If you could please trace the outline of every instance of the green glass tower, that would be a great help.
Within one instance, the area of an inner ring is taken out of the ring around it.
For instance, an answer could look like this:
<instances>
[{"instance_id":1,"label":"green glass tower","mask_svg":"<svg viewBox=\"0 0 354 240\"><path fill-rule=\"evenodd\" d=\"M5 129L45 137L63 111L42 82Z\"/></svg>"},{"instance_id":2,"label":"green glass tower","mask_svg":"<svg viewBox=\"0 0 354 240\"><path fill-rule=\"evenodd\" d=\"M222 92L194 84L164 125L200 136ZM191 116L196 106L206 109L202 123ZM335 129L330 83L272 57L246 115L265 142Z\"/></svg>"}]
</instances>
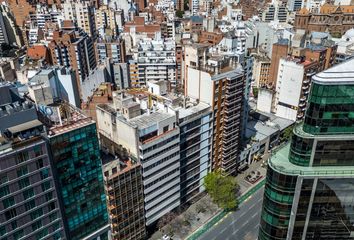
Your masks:
<instances>
[{"instance_id":1,"label":"green glass tower","mask_svg":"<svg viewBox=\"0 0 354 240\"><path fill-rule=\"evenodd\" d=\"M62 123L57 125L52 126L49 130L49 141L52 154L53 167L55 173L58 195L60 196L62 213L66 232L68 239L94 239L98 237L107 239L108 217L104 187L99 148L95 122L71 106L65 106L62 115L67 115L67 118L62 118Z\"/></svg>"},{"instance_id":2,"label":"green glass tower","mask_svg":"<svg viewBox=\"0 0 354 240\"><path fill-rule=\"evenodd\" d=\"M290 143L273 153L269 161L259 236L259 240L281 240L290 239L294 240L313 239L354 239L354 69L354 59L346 62L319 73L312 78L312 86L304 122L296 126Z\"/></svg>"}]
</instances>

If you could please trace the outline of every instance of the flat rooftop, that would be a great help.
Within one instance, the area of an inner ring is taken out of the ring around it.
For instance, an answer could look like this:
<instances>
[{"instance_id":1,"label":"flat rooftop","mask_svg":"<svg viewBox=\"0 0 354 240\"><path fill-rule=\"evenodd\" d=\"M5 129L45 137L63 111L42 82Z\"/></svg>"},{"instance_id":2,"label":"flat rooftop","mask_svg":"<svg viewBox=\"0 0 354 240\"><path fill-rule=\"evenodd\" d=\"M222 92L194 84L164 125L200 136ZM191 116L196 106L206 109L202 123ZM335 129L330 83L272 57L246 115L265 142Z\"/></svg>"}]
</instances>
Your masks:
<instances>
[{"instance_id":1,"label":"flat rooftop","mask_svg":"<svg viewBox=\"0 0 354 240\"><path fill-rule=\"evenodd\" d=\"M203 111L207 110L211 107L207 104L202 102L199 102L197 105L191 106L187 108L185 108L181 107L176 110L179 110L179 119L184 118ZM188 103L187 104L188 106Z\"/></svg>"},{"instance_id":2,"label":"flat rooftop","mask_svg":"<svg viewBox=\"0 0 354 240\"><path fill-rule=\"evenodd\" d=\"M145 129L152 126L156 125L157 123L168 119L175 116L176 115L164 112L156 111L158 112L149 113L151 114L147 113L144 114L129 120L127 121L131 124L134 125L139 129Z\"/></svg>"},{"instance_id":3,"label":"flat rooftop","mask_svg":"<svg viewBox=\"0 0 354 240\"><path fill-rule=\"evenodd\" d=\"M66 112L66 116L62 118L63 112L61 116L61 123L52 126L48 126L48 135L51 137L65 133L91 124L95 122L89 117L85 115L78 109L68 104L64 104L64 112Z\"/></svg>"},{"instance_id":4,"label":"flat rooftop","mask_svg":"<svg viewBox=\"0 0 354 240\"><path fill-rule=\"evenodd\" d=\"M316 83L320 84L335 85L353 85L354 83L354 59L351 59L346 61L317 74L311 78Z\"/></svg>"}]
</instances>

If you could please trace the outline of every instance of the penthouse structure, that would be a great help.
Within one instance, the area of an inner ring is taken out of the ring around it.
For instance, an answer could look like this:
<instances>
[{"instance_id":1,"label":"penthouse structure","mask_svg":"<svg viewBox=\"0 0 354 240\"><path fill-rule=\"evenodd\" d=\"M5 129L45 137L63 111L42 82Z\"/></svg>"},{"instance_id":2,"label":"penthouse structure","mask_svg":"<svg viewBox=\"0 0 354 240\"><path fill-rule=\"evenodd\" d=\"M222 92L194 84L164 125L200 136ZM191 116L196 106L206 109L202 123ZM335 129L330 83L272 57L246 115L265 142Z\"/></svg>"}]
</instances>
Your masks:
<instances>
[{"instance_id":1,"label":"penthouse structure","mask_svg":"<svg viewBox=\"0 0 354 240\"><path fill-rule=\"evenodd\" d=\"M50 158L49 146L46 140L46 135L43 124L39 120L36 109L34 104L20 97L17 90L14 86L0 83L0 198L0 233L1 239L18 239L22 238L31 239L66 239L58 197L55 186L54 176Z\"/></svg>"}]
</instances>

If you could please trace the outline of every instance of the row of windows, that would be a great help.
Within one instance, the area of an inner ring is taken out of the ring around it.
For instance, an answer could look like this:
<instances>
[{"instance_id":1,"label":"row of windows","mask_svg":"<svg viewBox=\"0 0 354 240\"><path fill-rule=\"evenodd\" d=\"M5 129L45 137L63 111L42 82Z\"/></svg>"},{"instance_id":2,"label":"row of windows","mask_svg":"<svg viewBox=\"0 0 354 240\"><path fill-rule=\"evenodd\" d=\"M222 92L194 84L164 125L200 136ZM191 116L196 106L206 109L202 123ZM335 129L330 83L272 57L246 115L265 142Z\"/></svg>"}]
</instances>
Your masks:
<instances>
[{"instance_id":1,"label":"row of windows","mask_svg":"<svg viewBox=\"0 0 354 240\"><path fill-rule=\"evenodd\" d=\"M173 141L179 138L179 135L175 135L175 136L169 138L165 140L150 147L143 150L139 150L144 154L145 154L155 149L157 149L167 144L168 143Z\"/></svg>"},{"instance_id":2,"label":"row of windows","mask_svg":"<svg viewBox=\"0 0 354 240\"><path fill-rule=\"evenodd\" d=\"M173 149L178 148L179 144L180 143L176 143L176 144L169 146L171 147L165 148L162 150L146 158L142 159L142 162L146 162L153 159L157 159L155 158L158 157L158 156L163 154Z\"/></svg>"},{"instance_id":3,"label":"row of windows","mask_svg":"<svg viewBox=\"0 0 354 240\"><path fill-rule=\"evenodd\" d=\"M179 155L179 153L177 150L176 152L156 162L155 162L149 166L145 168L144 167L144 172L146 172L154 168L163 163L168 161L173 158Z\"/></svg>"}]
</instances>

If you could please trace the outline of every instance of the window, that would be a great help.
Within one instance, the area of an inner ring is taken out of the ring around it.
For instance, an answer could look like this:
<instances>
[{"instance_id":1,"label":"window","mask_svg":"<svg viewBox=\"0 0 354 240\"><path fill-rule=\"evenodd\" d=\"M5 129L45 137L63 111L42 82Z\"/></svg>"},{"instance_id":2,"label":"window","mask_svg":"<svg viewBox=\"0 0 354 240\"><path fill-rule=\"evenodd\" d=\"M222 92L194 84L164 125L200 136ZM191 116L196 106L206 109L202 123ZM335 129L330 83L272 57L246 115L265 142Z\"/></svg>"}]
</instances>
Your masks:
<instances>
[{"instance_id":1,"label":"window","mask_svg":"<svg viewBox=\"0 0 354 240\"><path fill-rule=\"evenodd\" d=\"M30 185L30 182L28 177L24 178L18 181L19 188L22 189Z\"/></svg>"},{"instance_id":2,"label":"window","mask_svg":"<svg viewBox=\"0 0 354 240\"><path fill-rule=\"evenodd\" d=\"M49 212L55 210L56 206L55 207L55 202L51 202L48 207L49 211Z\"/></svg>"},{"instance_id":3,"label":"window","mask_svg":"<svg viewBox=\"0 0 354 240\"><path fill-rule=\"evenodd\" d=\"M168 131L169 130L169 126L165 126L164 128L163 126L163 131L164 133Z\"/></svg>"},{"instance_id":4,"label":"window","mask_svg":"<svg viewBox=\"0 0 354 240\"><path fill-rule=\"evenodd\" d=\"M43 159L38 159L36 163L37 169L43 168L44 164L43 163Z\"/></svg>"},{"instance_id":5,"label":"window","mask_svg":"<svg viewBox=\"0 0 354 240\"><path fill-rule=\"evenodd\" d=\"M28 173L28 169L27 166L24 166L20 167L17 171L17 176L20 177L27 174Z\"/></svg>"},{"instance_id":6,"label":"window","mask_svg":"<svg viewBox=\"0 0 354 240\"><path fill-rule=\"evenodd\" d=\"M50 192L46 194L45 197L47 202L51 200L52 198L53 200L53 194L54 193Z\"/></svg>"},{"instance_id":7,"label":"window","mask_svg":"<svg viewBox=\"0 0 354 240\"><path fill-rule=\"evenodd\" d=\"M32 224L32 230L35 231L40 228L42 227L42 221L40 220L38 221L36 221L36 222Z\"/></svg>"},{"instance_id":8,"label":"window","mask_svg":"<svg viewBox=\"0 0 354 240\"><path fill-rule=\"evenodd\" d=\"M35 200L31 200L31 201L25 203L25 207L26 211L28 211L35 207Z\"/></svg>"},{"instance_id":9,"label":"window","mask_svg":"<svg viewBox=\"0 0 354 240\"><path fill-rule=\"evenodd\" d=\"M50 187L50 182L48 181L46 182L45 182L41 184L42 190L43 192L49 189L50 189L51 185Z\"/></svg>"},{"instance_id":10,"label":"window","mask_svg":"<svg viewBox=\"0 0 354 240\"><path fill-rule=\"evenodd\" d=\"M6 234L6 230L5 226L1 226L0 229L0 236L2 236Z\"/></svg>"},{"instance_id":11,"label":"window","mask_svg":"<svg viewBox=\"0 0 354 240\"><path fill-rule=\"evenodd\" d=\"M24 232L22 228L21 230L20 230L13 234L14 239L16 240L22 238L24 236Z\"/></svg>"},{"instance_id":12,"label":"window","mask_svg":"<svg viewBox=\"0 0 354 240\"><path fill-rule=\"evenodd\" d=\"M17 221L16 220L12 222L11 223L12 228L14 231L17 227Z\"/></svg>"},{"instance_id":13,"label":"window","mask_svg":"<svg viewBox=\"0 0 354 240\"><path fill-rule=\"evenodd\" d=\"M30 213L31 219L34 220L43 215L43 211L41 207L40 209L38 209Z\"/></svg>"},{"instance_id":14,"label":"window","mask_svg":"<svg viewBox=\"0 0 354 240\"><path fill-rule=\"evenodd\" d=\"M57 213L52 213L54 214L49 215L49 219L51 223L52 222L57 219Z\"/></svg>"},{"instance_id":15,"label":"window","mask_svg":"<svg viewBox=\"0 0 354 240\"><path fill-rule=\"evenodd\" d=\"M25 200L34 196L35 195L34 192L33 188L29 188L31 189L28 189L24 191L23 190L23 195Z\"/></svg>"},{"instance_id":16,"label":"window","mask_svg":"<svg viewBox=\"0 0 354 240\"><path fill-rule=\"evenodd\" d=\"M49 177L49 169L47 168L42 170L41 169L40 175L42 180L43 180Z\"/></svg>"},{"instance_id":17,"label":"window","mask_svg":"<svg viewBox=\"0 0 354 240\"><path fill-rule=\"evenodd\" d=\"M0 197L3 197L9 194L10 193L8 185L5 186L0 188Z\"/></svg>"},{"instance_id":18,"label":"window","mask_svg":"<svg viewBox=\"0 0 354 240\"><path fill-rule=\"evenodd\" d=\"M10 197L8 198L3 200L2 202L5 209L14 205L15 203L14 197Z\"/></svg>"},{"instance_id":19,"label":"window","mask_svg":"<svg viewBox=\"0 0 354 240\"><path fill-rule=\"evenodd\" d=\"M16 216L17 216L17 214L16 209L11 209L5 212L6 221L7 220L9 220Z\"/></svg>"},{"instance_id":20,"label":"window","mask_svg":"<svg viewBox=\"0 0 354 240\"><path fill-rule=\"evenodd\" d=\"M2 175L4 176L0 176L0 184L3 184L9 181L7 175Z\"/></svg>"},{"instance_id":21,"label":"window","mask_svg":"<svg viewBox=\"0 0 354 240\"><path fill-rule=\"evenodd\" d=\"M36 239L41 239L45 237L47 234L48 236L48 229L45 229L41 231L36 235Z\"/></svg>"},{"instance_id":22,"label":"window","mask_svg":"<svg viewBox=\"0 0 354 240\"><path fill-rule=\"evenodd\" d=\"M34 151L35 157L37 157L44 154L43 153L41 146L36 146L35 148L34 146Z\"/></svg>"},{"instance_id":23,"label":"window","mask_svg":"<svg viewBox=\"0 0 354 240\"><path fill-rule=\"evenodd\" d=\"M16 160L16 164L19 164L28 160L29 159L29 155L28 152L21 152L17 154Z\"/></svg>"}]
</instances>

